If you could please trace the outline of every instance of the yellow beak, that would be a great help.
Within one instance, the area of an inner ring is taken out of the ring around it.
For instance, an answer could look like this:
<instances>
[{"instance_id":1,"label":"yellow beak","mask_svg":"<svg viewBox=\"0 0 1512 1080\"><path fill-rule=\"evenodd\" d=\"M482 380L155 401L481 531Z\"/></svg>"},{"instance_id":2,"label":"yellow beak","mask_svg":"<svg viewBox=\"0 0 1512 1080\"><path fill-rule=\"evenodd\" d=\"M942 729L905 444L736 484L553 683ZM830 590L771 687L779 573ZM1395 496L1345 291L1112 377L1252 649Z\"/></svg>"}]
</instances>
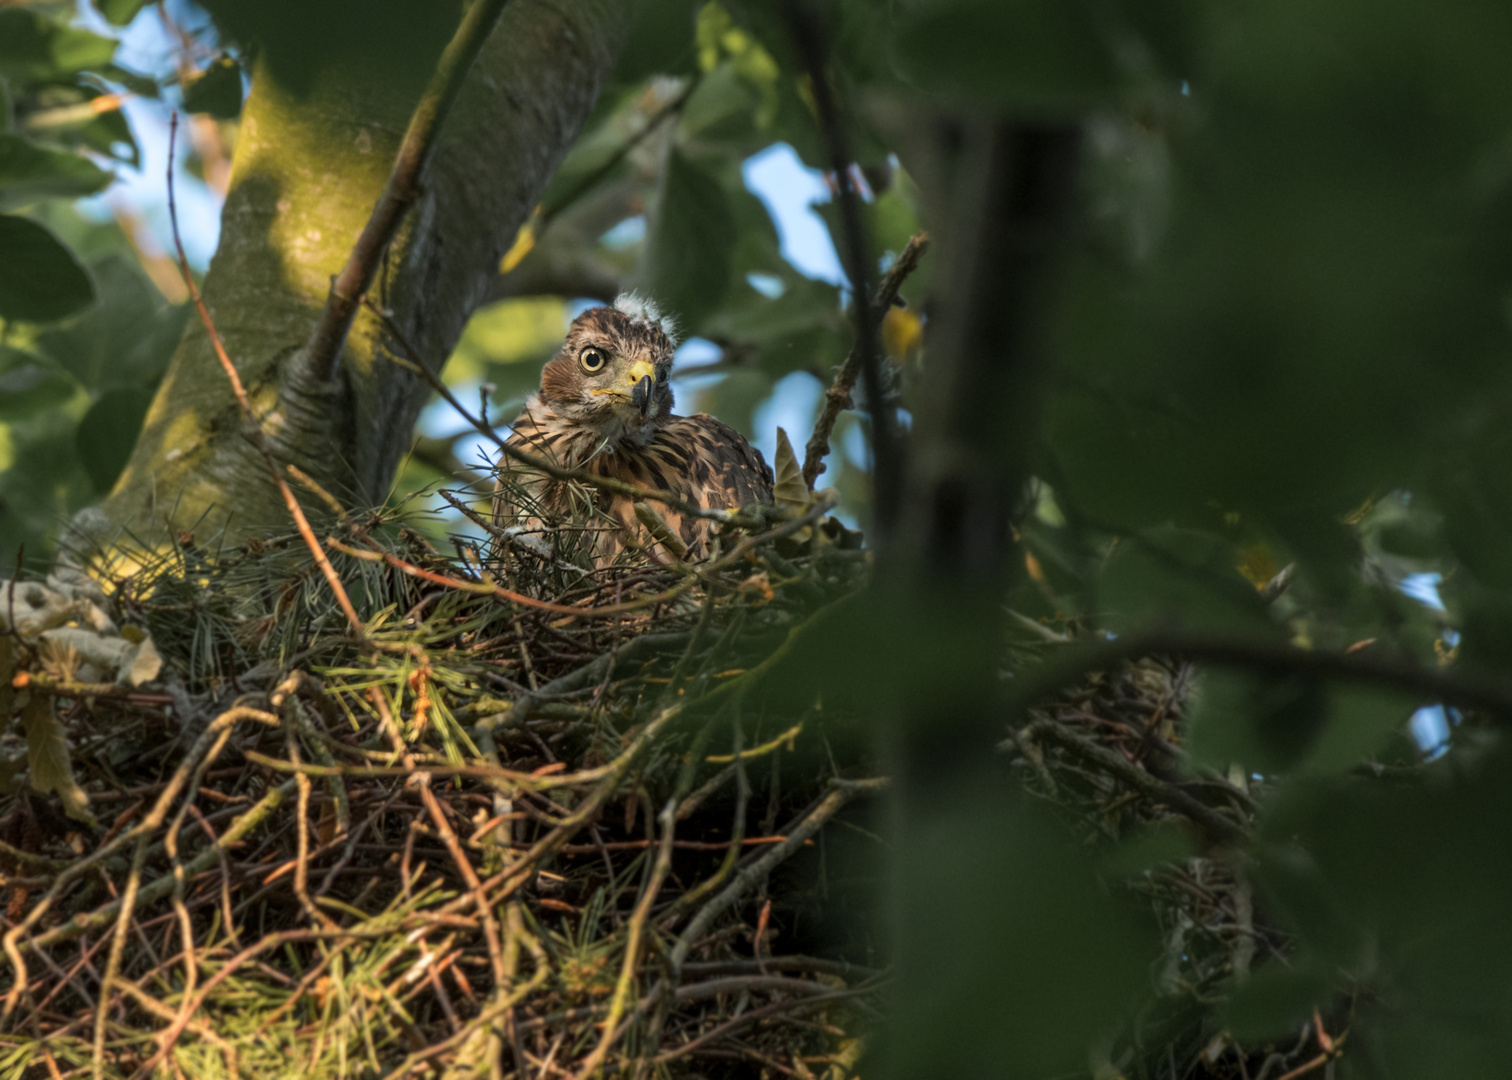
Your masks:
<instances>
[{"instance_id":1,"label":"yellow beak","mask_svg":"<svg viewBox=\"0 0 1512 1080\"><path fill-rule=\"evenodd\" d=\"M654 384L656 380L655 366L650 362L645 360L635 361L628 369L626 383L633 387L643 379L649 377Z\"/></svg>"}]
</instances>

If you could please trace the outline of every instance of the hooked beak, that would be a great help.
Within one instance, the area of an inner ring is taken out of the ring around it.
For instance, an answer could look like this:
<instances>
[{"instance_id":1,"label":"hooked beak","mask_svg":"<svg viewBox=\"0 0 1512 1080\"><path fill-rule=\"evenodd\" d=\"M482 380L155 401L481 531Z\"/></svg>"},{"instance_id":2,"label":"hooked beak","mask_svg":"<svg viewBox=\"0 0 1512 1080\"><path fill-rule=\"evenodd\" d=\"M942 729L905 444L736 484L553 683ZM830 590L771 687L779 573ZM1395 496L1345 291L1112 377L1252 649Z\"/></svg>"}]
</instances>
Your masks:
<instances>
[{"instance_id":1,"label":"hooked beak","mask_svg":"<svg viewBox=\"0 0 1512 1080\"><path fill-rule=\"evenodd\" d=\"M651 376L643 376L634 386L631 393L632 402L639 411L643 418L647 416L652 399L654 384Z\"/></svg>"},{"instance_id":2,"label":"hooked beak","mask_svg":"<svg viewBox=\"0 0 1512 1080\"><path fill-rule=\"evenodd\" d=\"M655 367L647 360L639 360L632 364L627 374L627 381L631 384L630 395L632 402L643 418L648 415L655 381Z\"/></svg>"}]
</instances>

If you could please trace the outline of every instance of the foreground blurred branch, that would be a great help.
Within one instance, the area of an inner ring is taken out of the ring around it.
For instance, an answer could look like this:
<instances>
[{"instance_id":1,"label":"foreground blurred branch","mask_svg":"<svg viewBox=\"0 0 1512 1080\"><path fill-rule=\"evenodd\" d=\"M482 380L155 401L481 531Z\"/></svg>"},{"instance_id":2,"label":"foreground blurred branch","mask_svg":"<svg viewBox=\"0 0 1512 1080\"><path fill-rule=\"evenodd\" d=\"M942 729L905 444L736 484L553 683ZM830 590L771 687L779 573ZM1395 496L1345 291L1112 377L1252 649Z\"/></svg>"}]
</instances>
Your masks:
<instances>
[{"instance_id":1,"label":"foreground blurred branch","mask_svg":"<svg viewBox=\"0 0 1512 1080\"><path fill-rule=\"evenodd\" d=\"M871 419L871 439L873 455L874 541L885 543L896 525L901 498L903 464L896 428L896 417L883 388L879 328L873 317L873 275L868 243L841 117L830 80L830 61L826 31L819 12L811 0L788 0L787 13L794 43L811 81L814 103L838 192L843 258L852 293L856 324L855 346Z\"/></svg>"},{"instance_id":2,"label":"foreground blurred branch","mask_svg":"<svg viewBox=\"0 0 1512 1080\"><path fill-rule=\"evenodd\" d=\"M1092 672L1106 670L1124 661L1155 655L1165 655L1281 677L1301 675L1397 690L1420 701L1479 709L1512 720L1512 680L1421 666L1414 658L1382 659L1367 655L1302 649L1289 645L1180 632L1153 631L1136 633L1069 650L1037 671L1024 671L1014 685L1013 707L1015 712Z\"/></svg>"}]
</instances>

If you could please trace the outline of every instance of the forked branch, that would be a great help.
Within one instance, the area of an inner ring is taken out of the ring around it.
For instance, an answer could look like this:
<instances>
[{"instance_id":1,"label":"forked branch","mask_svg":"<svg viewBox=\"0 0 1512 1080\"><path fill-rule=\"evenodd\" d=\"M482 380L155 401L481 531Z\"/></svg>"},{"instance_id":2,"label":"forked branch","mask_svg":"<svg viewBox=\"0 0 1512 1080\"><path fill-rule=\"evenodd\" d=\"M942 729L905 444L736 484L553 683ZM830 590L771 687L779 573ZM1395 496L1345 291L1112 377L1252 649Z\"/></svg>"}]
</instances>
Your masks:
<instances>
[{"instance_id":1,"label":"forked branch","mask_svg":"<svg viewBox=\"0 0 1512 1080\"><path fill-rule=\"evenodd\" d=\"M322 316L306 345L305 362L309 369L332 379L338 370L339 358L361 300L371 284L384 253L407 212L419 194L421 180L435 146L437 136L473 62L497 22L507 0L473 0L456 33L442 53L441 59L411 118L384 191L341 272L334 279Z\"/></svg>"}]
</instances>

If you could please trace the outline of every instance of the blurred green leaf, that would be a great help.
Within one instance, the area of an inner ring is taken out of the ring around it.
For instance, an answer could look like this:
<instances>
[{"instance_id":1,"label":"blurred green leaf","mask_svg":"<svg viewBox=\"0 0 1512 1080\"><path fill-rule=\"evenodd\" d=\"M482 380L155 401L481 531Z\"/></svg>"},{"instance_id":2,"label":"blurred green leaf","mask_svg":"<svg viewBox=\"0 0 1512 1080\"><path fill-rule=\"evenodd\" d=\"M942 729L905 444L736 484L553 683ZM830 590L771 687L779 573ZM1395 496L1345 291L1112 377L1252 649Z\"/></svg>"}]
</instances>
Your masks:
<instances>
[{"instance_id":1,"label":"blurred green leaf","mask_svg":"<svg viewBox=\"0 0 1512 1080\"><path fill-rule=\"evenodd\" d=\"M1251 975L1236 991L1223 1008L1224 1024L1237 1039L1255 1042L1293 1038L1301 1027L1309 1022L1315 1009L1326 1010L1338 992L1338 975L1326 965L1299 958L1269 964Z\"/></svg>"},{"instance_id":2,"label":"blurred green leaf","mask_svg":"<svg viewBox=\"0 0 1512 1080\"><path fill-rule=\"evenodd\" d=\"M1512 818L1512 766L1503 745L1479 760L1475 768L1408 786L1387 787L1346 777L1295 787L1270 803L1261 819L1265 844L1255 867L1271 906L1303 952L1349 966L1362 986L1351 1023L1351 1041L1364 1040L1395 1075L1492 1076L1486 1065L1507 1051L1512 1007L1506 992L1506 972L1512 969L1512 933L1503 914L1512 903L1512 859L1506 854L1505 823ZM1272 853L1285 849L1292 853L1278 859Z\"/></svg>"},{"instance_id":3,"label":"blurred green leaf","mask_svg":"<svg viewBox=\"0 0 1512 1080\"><path fill-rule=\"evenodd\" d=\"M1122 840L1114 850L1104 858L1099 869L1102 875L1115 879L1127 878L1153 871L1163 866L1182 863L1198 854L1194 837L1190 830L1174 826L1149 826Z\"/></svg>"},{"instance_id":4,"label":"blurred green leaf","mask_svg":"<svg viewBox=\"0 0 1512 1080\"><path fill-rule=\"evenodd\" d=\"M922 88L992 104L1032 110L1078 113L1108 99L1117 83L1117 71L1109 49L1109 36L1117 30L1106 9L1080 0L1040 3L1030 0L925 0L902 9L892 41L894 62L902 73Z\"/></svg>"},{"instance_id":5,"label":"blurred green leaf","mask_svg":"<svg viewBox=\"0 0 1512 1080\"><path fill-rule=\"evenodd\" d=\"M0 8L0 74L39 79L47 79L100 68L109 63L116 49L115 41L87 31L58 24L39 12L17 7Z\"/></svg>"},{"instance_id":6,"label":"blurred green leaf","mask_svg":"<svg viewBox=\"0 0 1512 1080\"><path fill-rule=\"evenodd\" d=\"M988 784L961 787L919 816L900 823L894 879L900 923L909 929L902 941L891 1011L908 1021L885 1027L867 1070L897 1077L952 1076L1050 1077L1085 1069L1087 1045L1107 1032L1137 1002L1146 983L1146 966L1157 955L1153 935L1133 911L1098 886L1089 855L1063 834L1055 822Z\"/></svg>"},{"instance_id":7,"label":"blurred green leaf","mask_svg":"<svg viewBox=\"0 0 1512 1080\"><path fill-rule=\"evenodd\" d=\"M1321 737L1329 719L1329 698L1324 685L1317 680L1301 677L1272 680L1246 673L1219 669L1202 671L1188 708L1189 748L1195 761L1224 772L1232 765L1241 766L1246 773L1270 774L1295 766Z\"/></svg>"},{"instance_id":8,"label":"blurred green leaf","mask_svg":"<svg viewBox=\"0 0 1512 1080\"><path fill-rule=\"evenodd\" d=\"M133 165L139 164L139 150L129 124L113 96L93 86L77 85L52 85L41 87L29 96L28 110L21 125L31 136L42 137L59 146L85 147Z\"/></svg>"},{"instance_id":9,"label":"blurred green leaf","mask_svg":"<svg viewBox=\"0 0 1512 1080\"><path fill-rule=\"evenodd\" d=\"M153 388L163 373L188 316L188 305L169 305L141 271L134 257L114 252L95 261L90 267L100 301L93 307L65 324L48 328L38 339L37 347L75 377L82 386L96 392L119 388Z\"/></svg>"},{"instance_id":10,"label":"blurred green leaf","mask_svg":"<svg viewBox=\"0 0 1512 1080\"><path fill-rule=\"evenodd\" d=\"M702 0L643 0L635 5L635 15L612 77L613 82L619 84L637 83L653 75L690 75L696 68L696 55L693 45L694 16Z\"/></svg>"},{"instance_id":11,"label":"blurred green leaf","mask_svg":"<svg viewBox=\"0 0 1512 1080\"><path fill-rule=\"evenodd\" d=\"M75 153L46 148L18 135L0 134L0 207L12 207L30 202L41 196L77 197L92 194L112 182L113 176Z\"/></svg>"},{"instance_id":12,"label":"blurred green leaf","mask_svg":"<svg viewBox=\"0 0 1512 1080\"><path fill-rule=\"evenodd\" d=\"M1099 598L1112 625L1121 631L1151 626L1200 628L1224 632L1242 632L1275 639L1281 636L1257 591L1237 570L1240 558L1233 545L1219 536L1197 530L1168 527L1149 530L1120 541L1106 561L1099 584Z\"/></svg>"},{"instance_id":13,"label":"blurred green leaf","mask_svg":"<svg viewBox=\"0 0 1512 1080\"><path fill-rule=\"evenodd\" d=\"M662 185L648 230L643 275L646 289L669 309L679 314L687 331L695 334L727 293L732 273L731 250L736 238L735 224L723 186L709 172L675 149L668 157Z\"/></svg>"},{"instance_id":14,"label":"blurred green leaf","mask_svg":"<svg viewBox=\"0 0 1512 1080\"><path fill-rule=\"evenodd\" d=\"M103 494L109 491L127 463L154 395L151 387L129 387L106 391L91 407L80 422L77 433L79 458L96 491Z\"/></svg>"},{"instance_id":15,"label":"blurred green leaf","mask_svg":"<svg viewBox=\"0 0 1512 1080\"><path fill-rule=\"evenodd\" d=\"M100 13L114 26L126 26L132 21L140 10L148 4L149 0L96 0L96 6Z\"/></svg>"},{"instance_id":16,"label":"blurred green leaf","mask_svg":"<svg viewBox=\"0 0 1512 1080\"><path fill-rule=\"evenodd\" d=\"M0 420L11 420L31 415L66 401L78 390L73 380L51 368L30 354L7 346L0 346Z\"/></svg>"},{"instance_id":17,"label":"blurred green leaf","mask_svg":"<svg viewBox=\"0 0 1512 1080\"><path fill-rule=\"evenodd\" d=\"M243 98L242 69L232 57L223 54L208 65L205 70L184 86L184 108L191 113L205 114L217 119L232 119L240 114Z\"/></svg>"},{"instance_id":18,"label":"blurred green leaf","mask_svg":"<svg viewBox=\"0 0 1512 1080\"><path fill-rule=\"evenodd\" d=\"M27 219L10 215L0 215L0 249L6 253L0 261L0 318L34 322L51 321L75 312L93 301L94 289L89 277L70 252L46 229Z\"/></svg>"},{"instance_id":19,"label":"blurred green leaf","mask_svg":"<svg viewBox=\"0 0 1512 1080\"><path fill-rule=\"evenodd\" d=\"M408 0L207 0L203 5L212 15L225 38L259 48L259 56L271 76L297 96L309 93L324 73L340 69L347 80L380 80L385 88L418 94L433 70L442 51L460 22L464 4L457 0L416 5Z\"/></svg>"}]
</instances>

